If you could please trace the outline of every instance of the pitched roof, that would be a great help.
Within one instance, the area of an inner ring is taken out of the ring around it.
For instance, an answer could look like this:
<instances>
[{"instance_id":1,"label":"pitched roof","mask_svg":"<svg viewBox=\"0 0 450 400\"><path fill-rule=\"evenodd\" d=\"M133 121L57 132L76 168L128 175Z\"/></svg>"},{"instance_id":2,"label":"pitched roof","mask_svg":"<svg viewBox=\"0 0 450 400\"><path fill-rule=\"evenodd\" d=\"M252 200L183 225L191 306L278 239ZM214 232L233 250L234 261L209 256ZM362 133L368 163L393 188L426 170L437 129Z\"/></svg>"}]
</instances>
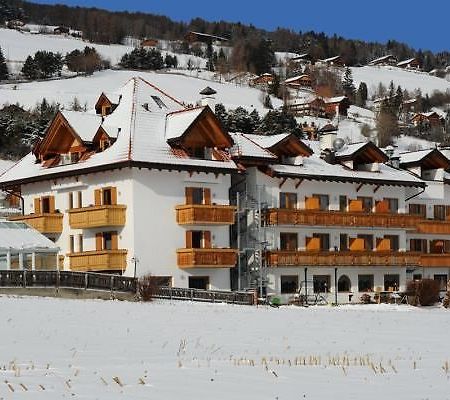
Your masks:
<instances>
[{"instance_id":1,"label":"pitched roof","mask_svg":"<svg viewBox=\"0 0 450 400\"><path fill-rule=\"evenodd\" d=\"M17 250L49 250L56 253L59 249L55 244L55 243L39 232L22 222L17 222L0 220L0 249Z\"/></svg>"},{"instance_id":2,"label":"pitched roof","mask_svg":"<svg viewBox=\"0 0 450 400\"><path fill-rule=\"evenodd\" d=\"M431 149L419 150L418 151L399 153L400 161L400 165L405 167L412 166L422 166L423 168L430 169L442 168L446 169L450 167L450 160L440 151L436 148Z\"/></svg>"},{"instance_id":3,"label":"pitched roof","mask_svg":"<svg viewBox=\"0 0 450 400\"><path fill-rule=\"evenodd\" d=\"M209 96L217 93L217 91L208 86L199 92L199 94Z\"/></svg>"},{"instance_id":4,"label":"pitched roof","mask_svg":"<svg viewBox=\"0 0 450 400\"><path fill-rule=\"evenodd\" d=\"M71 127L77 134L83 142L91 142L99 128L102 124L102 118L100 115L89 113L64 110L60 112Z\"/></svg>"},{"instance_id":5,"label":"pitched roof","mask_svg":"<svg viewBox=\"0 0 450 400\"><path fill-rule=\"evenodd\" d=\"M232 137L234 142L234 146L230 150L232 157L244 157L273 160L273 159L277 159L277 156L272 153L264 148L254 140L252 140L253 137L259 135L249 135L241 133L229 133Z\"/></svg>"}]
</instances>

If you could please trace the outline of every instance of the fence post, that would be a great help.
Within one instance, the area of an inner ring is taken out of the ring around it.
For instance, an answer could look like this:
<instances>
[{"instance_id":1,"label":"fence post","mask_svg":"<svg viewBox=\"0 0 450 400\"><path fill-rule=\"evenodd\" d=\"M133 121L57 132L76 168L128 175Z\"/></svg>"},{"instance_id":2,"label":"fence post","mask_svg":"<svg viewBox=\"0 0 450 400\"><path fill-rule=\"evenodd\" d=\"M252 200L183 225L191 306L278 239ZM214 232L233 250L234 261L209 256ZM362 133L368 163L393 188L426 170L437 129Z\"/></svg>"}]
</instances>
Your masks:
<instances>
[{"instance_id":1,"label":"fence post","mask_svg":"<svg viewBox=\"0 0 450 400\"><path fill-rule=\"evenodd\" d=\"M85 290L89 289L88 288L88 273L85 273L84 279L85 281Z\"/></svg>"},{"instance_id":2,"label":"fence post","mask_svg":"<svg viewBox=\"0 0 450 400\"><path fill-rule=\"evenodd\" d=\"M23 287L26 288L26 271L27 270L23 269Z\"/></svg>"},{"instance_id":3,"label":"fence post","mask_svg":"<svg viewBox=\"0 0 450 400\"><path fill-rule=\"evenodd\" d=\"M191 297L191 301L193 301L193 296L194 290L192 289L190 290L191 294L190 292L191 296L189 297Z\"/></svg>"}]
</instances>

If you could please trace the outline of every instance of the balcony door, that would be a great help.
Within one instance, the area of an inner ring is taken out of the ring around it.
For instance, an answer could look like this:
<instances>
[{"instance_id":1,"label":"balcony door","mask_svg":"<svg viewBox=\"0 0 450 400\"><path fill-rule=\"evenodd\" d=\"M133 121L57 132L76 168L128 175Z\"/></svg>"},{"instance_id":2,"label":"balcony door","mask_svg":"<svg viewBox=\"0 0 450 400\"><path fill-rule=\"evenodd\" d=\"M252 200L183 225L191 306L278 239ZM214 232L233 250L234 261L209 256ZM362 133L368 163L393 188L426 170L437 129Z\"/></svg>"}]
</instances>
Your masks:
<instances>
[{"instance_id":1,"label":"balcony door","mask_svg":"<svg viewBox=\"0 0 450 400\"><path fill-rule=\"evenodd\" d=\"M185 190L186 205L211 205L211 191L209 188L195 187L186 187Z\"/></svg>"}]
</instances>

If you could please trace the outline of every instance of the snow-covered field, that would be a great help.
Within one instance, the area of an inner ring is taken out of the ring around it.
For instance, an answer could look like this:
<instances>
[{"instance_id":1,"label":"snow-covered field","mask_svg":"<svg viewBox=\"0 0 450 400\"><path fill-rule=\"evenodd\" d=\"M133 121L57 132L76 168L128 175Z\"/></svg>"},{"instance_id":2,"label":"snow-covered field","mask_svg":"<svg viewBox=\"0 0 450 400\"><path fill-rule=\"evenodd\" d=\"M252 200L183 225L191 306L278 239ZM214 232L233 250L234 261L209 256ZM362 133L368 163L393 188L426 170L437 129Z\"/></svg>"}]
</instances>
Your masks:
<instances>
[{"instance_id":1,"label":"snow-covered field","mask_svg":"<svg viewBox=\"0 0 450 400\"><path fill-rule=\"evenodd\" d=\"M450 320L448 311L438 308L417 309L393 305L296 308L292 307L274 308L181 303L140 303L0 297L2 339L0 343L0 399L57 399L70 398L93 399L259 399L396 399L450 399L450 345L448 339Z\"/></svg>"},{"instance_id":2,"label":"snow-covered field","mask_svg":"<svg viewBox=\"0 0 450 400\"><path fill-rule=\"evenodd\" d=\"M361 82L365 82L368 88L369 96L373 95L375 93L380 82L387 88L392 80L395 86L400 85L402 88L412 92L419 87L423 95L427 94L431 95L436 90L444 92L450 89L450 82L444 79L428 75L427 73L421 72L408 71L395 67L380 66L380 67L365 66L363 67L355 67L351 68L356 87Z\"/></svg>"},{"instance_id":3,"label":"snow-covered field","mask_svg":"<svg viewBox=\"0 0 450 400\"><path fill-rule=\"evenodd\" d=\"M239 86L229 83L212 82L179 74L135 71L120 71L108 70L95 73L91 76L41 82L35 82L16 84L0 85L0 105L6 103L13 104L17 102L26 107L33 107L45 97L49 101L55 101L67 107L72 103L76 96L81 104L87 103L88 108L92 108L102 91L108 92L115 91L133 76L140 76L147 80L181 101L194 104L200 99L199 92L207 86L210 86L218 92L216 96L216 101L222 103L228 108L235 108L239 106L247 107L250 111L254 108L265 113L261 97L261 91L254 88ZM272 103L274 107L280 106L283 101L273 98Z\"/></svg>"}]
</instances>

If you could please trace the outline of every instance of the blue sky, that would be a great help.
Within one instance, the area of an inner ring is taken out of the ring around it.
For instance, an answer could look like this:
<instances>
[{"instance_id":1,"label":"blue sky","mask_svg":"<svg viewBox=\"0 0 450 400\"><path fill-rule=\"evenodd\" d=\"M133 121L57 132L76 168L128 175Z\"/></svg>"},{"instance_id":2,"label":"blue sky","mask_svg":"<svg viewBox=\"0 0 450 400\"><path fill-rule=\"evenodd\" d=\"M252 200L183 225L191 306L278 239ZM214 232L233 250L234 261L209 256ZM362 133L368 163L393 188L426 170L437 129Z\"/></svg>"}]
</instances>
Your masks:
<instances>
[{"instance_id":1,"label":"blue sky","mask_svg":"<svg viewBox=\"0 0 450 400\"><path fill-rule=\"evenodd\" d=\"M197 16L207 20L221 20L249 23L265 29L272 30L279 26L305 31L310 30L332 34L336 33L342 37L384 42L391 38L406 43L415 48L429 49L435 51L450 50L450 0L435 0L432 4L415 0L346 0L342 1L330 0L299 0L269 1L229 0L223 2L204 0L130 0L126 1L96 0L33 0L40 3L60 3L71 5L87 6L115 10L140 11L165 15L177 21L187 21Z\"/></svg>"}]
</instances>

